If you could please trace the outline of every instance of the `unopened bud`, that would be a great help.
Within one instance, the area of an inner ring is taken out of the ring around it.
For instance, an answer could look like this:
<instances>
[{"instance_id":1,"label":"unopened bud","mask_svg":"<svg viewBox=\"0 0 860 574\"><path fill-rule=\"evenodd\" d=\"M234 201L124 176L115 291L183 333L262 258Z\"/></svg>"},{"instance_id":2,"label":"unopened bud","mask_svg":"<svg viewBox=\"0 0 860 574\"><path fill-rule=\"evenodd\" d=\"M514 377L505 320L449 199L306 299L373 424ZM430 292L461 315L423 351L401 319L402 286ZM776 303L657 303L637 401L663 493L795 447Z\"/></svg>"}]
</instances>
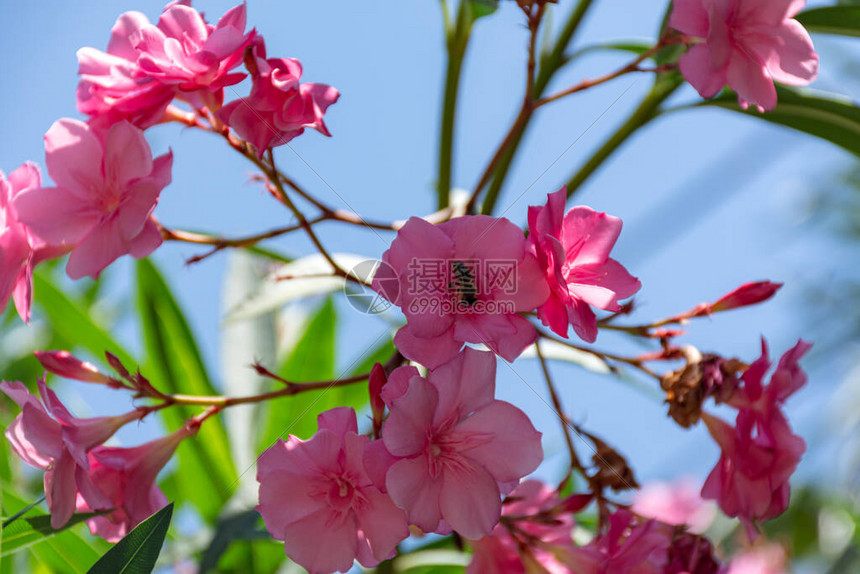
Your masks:
<instances>
[{"instance_id":1,"label":"unopened bud","mask_svg":"<svg viewBox=\"0 0 860 574\"><path fill-rule=\"evenodd\" d=\"M67 351L35 351L34 354L44 368L50 372L66 378L85 382L89 382L110 385L112 386L117 382L100 372L93 364L78 359L73 356Z\"/></svg>"}]
</instances>

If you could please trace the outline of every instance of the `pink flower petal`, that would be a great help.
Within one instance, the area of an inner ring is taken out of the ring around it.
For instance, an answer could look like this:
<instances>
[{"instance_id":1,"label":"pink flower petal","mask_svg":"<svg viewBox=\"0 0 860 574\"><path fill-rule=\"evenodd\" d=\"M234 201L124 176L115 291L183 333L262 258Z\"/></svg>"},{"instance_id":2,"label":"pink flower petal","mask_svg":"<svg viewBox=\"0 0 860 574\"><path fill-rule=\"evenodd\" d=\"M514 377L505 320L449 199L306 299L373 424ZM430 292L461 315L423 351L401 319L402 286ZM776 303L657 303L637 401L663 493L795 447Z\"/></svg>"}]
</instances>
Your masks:
<instances>
[{"instance_id":1,"label":"pink flower petal","mask_svg":"<svg viewBox=\"0 0 860 574\"><path fill-rule=\"evenodd\" d=\"M437 226L451 237L454 243L454 249L453 258L462 261L467 261L473 259L503 261L507 260L519 263L524 257L526 244L525 237L521 229L506 218L496 218L484 215L478 215L465 218L455 218Z\"/></svg>"},{"instance_id":2,"label":"pink flower petal","mask_svg":"<svg viewBox=\"0 0 860 574\"><path fill-rule=\"evenodd\" d=\"M143 229L139 234L130 241L128 249L129 254L138 259L146 257L156 250L163 242L161 233L155 223L150 219L145 222Z\"/></svg>"},{"instance_id":3,"label":"pink flower petal","mask_svg":"<svg viewBox=\"0 0 860 574\"><path fill-rule=\"evenodd\" d=\"M198 12L194 8L180 4L171 4L160 16L157 26L166 36L178 39L186 39L197 45L202 44L208 36L206 23Z\"/></svg>"},{"instance_id":4,"label":"pink flower petal","mask_svg":"<svg viewBox=\"0 0 860 574\"><path fill-rule=\"evenodd\" d=\"M573 298L569 304L568 309L568 319L576 334L585 342L592 343L596 340L598 332L596 324L596 316L587 303L578 298Z\"/></svg>"},{"instance_id":5,"label":"pink flower petal","mask_svg":"<svg viewBox=\"0 0 860 574\"><path fill-rule=\"evenodd\" d=\"M435 368L455 357L463 345L461 341L455 339L453 326L439 336L427 338L416 336L408 323L398 330L394 338L394 343L396 347L404 356L421 364L431 369Z\"/></svg>"},{"instance_id":6,"label":"pink flower petal","mask_svg":"<svg viewBox=\"0 0 860 574\"><path fill-rule=\"evenodd\" d=\"M128 121L122 121L113 125L108 132L105 147L104 168L105 184L114 189L123 189L134 180L144 177L150 174L153 168L153 160L151 150L141 130L135 127Z\"/></svg>"},{"instance_id":7,"label":"pink flower petal","mask_svg":"<svg viewBox=\"0 0 860 574\"><path fill-rule=\"evenodd\" d=\"M58 529L65 525L75 512L76 500L76 488L75 477L76 465L69 453L65 453L60 458L54 461L53 466L46 471L44 478L44 483L47 503L51 513L51 528Z\"/></svg>"},{"instance_id":8,"label":"pink flower petal","mask_svg":"<svg viewBox=\"0 0 860 574\"><path fill-rule=\"evenodd\" d=\"M579 206L571 209L565 216L563 223L563 243L565 247L567 263L571 266L593 263L604 263L608 258L610 253L620 234L622 227L622 223L620 219L604 213L597 212L585 206Z\"/></svg>"},{"instance_id":9,"label":"pink flower petal","mask_svg":"<svg viewBox=\"0 0 860 574\"><path fill-rule=\"evenodd\" d=\"M534 471L544 459L541 444L541 433L536 430L527 416L521 410L506 402L497 400L475 412L457 426L456 435L466 435L473 434L483 436L490 435L493 439L480 442L477 446L461 451L464 455L477 462L487 470L496 481L503 482L516 480Z\"/></svg>"},{"instance_id":10,"label":"pink flower petal","mask_svg":"<svg viewBox=\"0 0 860 574\"><path fill-rule=\"evenodd\" d=\"M367 504L358 518L358 525L363 532L371 548L373 557L377 562L389 558L395 550L398 543L410 535L405 514L401 509L396 507L390 498L374 489L367 488L361 492Z\"/></svg>"},{"instance_id":11,"label":"pink flower petal","mask_svg":"<svg viewBox=\"0 0 860 574\"><path fill-rule=\"evenodd\" d=\"M280 470L272 470L266 469L264 460L261 456L258 466L258 480L260 484L258 510L264 519L266 527L273 537L280 540L284 539L287 527L315 513L322 511L327 508L326 504L321 500L310 495L320 490L320 482L317 478Z\"/></svg>"},{"instance_id":12,"label":"pink flower petal","mask_svg":"<svg viewBox=\"0 0 860 574\"><path fill-rule=\"evenodd\" d=\"M457 532L469 539L477 539L490 534L499 520L501 509L500 493L495 481L484 469L477 465L449 465L444 475L439 500L441 511L447 523Z\"/></svg>"},{"instance_id":13,"label":"pink flower petal","mask_svg":"<svg viewBox=\"0 0 860 574\"><path fill-rule=\"evenodd\" d=\"M320 510L288 526L284 531L285 550L291 559L308 570L310 574L319 574L337 571L345 572L351 568L357 552L357 527L351 515L347 515L339 520L332 521L328 510Z\"/></svg>"},{"instance_id":14,"label":"pink flower petal","mask_svg":"<svg viewBox=\"0 0 860 574\"><path fill-rule=\"evenodd\" d=\"M710 98L716 95L728 82L725 69L715 68L712 63L711 54L707 45L699 44L692 47L678 59L680 70L683 76L697 91L704 98Z\"/></svg>"},{"instance_id":15,"label":"pink flower petal","mask_svg":"<svg viewBox=\"0 0 860 574\"><path fill-rule=\"evenodd\" d=\"M142 27L150 24L146 16L140 12L132 11L123 13L119 16L111 31L111 36L108 44L107 51L110 54L132 62L136 60L138 55L129 39L132 36Z\"/></svg>"},{"instance_id":16,"label":"pink flower petal","mask_svg":"<svg viewBox=\"0 0 860 574\"><path fill-rule=\"evenodd\" d=\"M801 24L794 19L784 20L773 32L774 36L767 37L767 41L750 43L750 45L765 62L769 73L773 80L790 86L804 86L812 82L818 76L819 59L814 49L813 43L809 34Z\"/></svg>"},{"instance_id":17,"label":"pink flower petal","mask_svg":"<svg viewBox=\"0 0 860 574\"><path fill-rule=\"evenodd\" d=\"M669 22L669 26L678 30L688 35L699 37L706 37L708 30L708 14L705 8L702 0L674 0L674 7Z\"/></svg>"},{"instance_id":18,"label":"pink flower petal","mask_svg":"<svg viewBox=\"0 0 860 574\"><path fill-rule=\"evenodd\" d=\"M728 84L738 95L739 101L743 107L748 104L757 106L766 111L771 110L776 106L777 100L776 91L764 62L759 58L750 54L734 51L727 72Z\"/></svg>"},{"instance_id":19,"label":"pink flower petal","mask_svg":"<svg viewBox=\"0 0 860 574\"><path fill-rule=\"evenodd\" d=\"M456 413L461 419L473 411L493 403L495 390L496 358L492 353L482 352L468 347L451 361L431 371L427 379L437 389L439 397L433 424L437 424Z\"/></svg>"},{"instance_id":20,"label":"pink flower petal","mask_svg":"<svg viewBox=\"0 0 860 574\"><path fill-rule=\"evenodd\" d=\"M415 455L423 449L427 440L427 429L431 426L439 397L437 390L425 380L420 378L415 378L410 381L409 386L405 394L394 401L391 412L385 424L383 431L383 440L386 447L392 455L402 457Z\"/></svg>"},{"instance_id":21,"label":"pink flower petal","mask_svg":"<svg viewBox=\"0 0 860 574\"><path fill-rule=\"evenodd\" d=\"M407 512L409 523L417 526L426 532L433 532L437 530L441 519L440 504L440 497L442 486L442 481L440 477L431 477L429 473L426 458L420 456L413 459L403 459L397 462L389 469L386 479L387 491L396 505Z\"/></svg>"},{"instance_id":22,"label":"pink flower petal","mask_svg":"<svg viewBox=\"0 0 860 574\"><path fill-rule=\"evenodd\" d=\"M333 432L339 437L343 438L347 432L358 433L357 422L355 412L351 407L337 407L324 412L318 415L318 429L327 429Z\"/></svg>"},{"instance_id":23,"label":"pink flower petal","mask_svg":"<svg viewBox=\"0 0 860 574\"><path fill-rule=\"evenodd\" d=\"M104 152L101 144L90 128L82 121L65 118L56 121L45 135L45 161L49 174L57 186L66 188L76 195L82 196L90 190L102 188L102 161Z\"/></svg>"},{"instance_id":24,"label":"pink flower petal","mask_svg":"<svg viewBox=\"0 0 860 574\"><path fill-rule=\"evenodd\" d=\"M65 188L39 188L28 190L16 197L14 203L19 218L35 234L49 244L58 245L72 245L80 241L93 227L98 221L99 215L91 206L78 195Z\"/></svg>"},{"instance_id":25,"label":"pink flower petal","mask_svg":"<svg viewBox=\"0 0 860 574\"><path fill-rule=\"evenodd\" d=\"M79 279L86 276L96 279L104 268L127 252L127 246L123 238L117 217L110 217L91 230L72 252L65 271L71 279Z\"/></svg>"},{"instance_id":26,"label":"pink flower petal","mask_svg":"<svg viewBox=\"0 0 860 574\"><path fill-rule=\"evenodd\" d=\"M363 455L363 461L366 471L374 486L382 492L388 491L385 484L387 473L391 466L400 459L390 454L386 448L382 440L376 440L370 442L365 449Z\"/></svg>"}]
</instances>

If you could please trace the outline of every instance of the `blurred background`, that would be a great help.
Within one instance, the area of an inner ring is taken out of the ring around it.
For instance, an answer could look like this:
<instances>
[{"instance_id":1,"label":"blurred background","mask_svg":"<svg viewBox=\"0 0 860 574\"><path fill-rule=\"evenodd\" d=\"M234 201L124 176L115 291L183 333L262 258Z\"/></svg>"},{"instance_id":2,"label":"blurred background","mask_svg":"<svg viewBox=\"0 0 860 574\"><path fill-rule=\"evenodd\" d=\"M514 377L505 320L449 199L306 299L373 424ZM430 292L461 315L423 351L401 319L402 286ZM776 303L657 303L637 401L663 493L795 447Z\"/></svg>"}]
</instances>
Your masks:
<instances>
[{"instance_id":1,"label":"blurred background","mask_svg":"<svg viewBox=\"0 0 860 574\"><path fill-rule=\"evenodd\" d=\"M632 323L649 322L715 299L746 281L768 279L786 284L774 299L763 305L696 321L681 340L703 350L753 360L765 336L776 358L802 337L816 344L804 363L811 380L786 406L792 425L809 447L795 477L792 507L768 532L798 555L797 572L848 572L857 566L860 466L860 267L860 166L850 153L810 136L722 109L707 107L667 114L633 136L579 191L574 201L623 218L625 227L613 256L643 281ZM300 381L355 373L387 352L395 314L366 315L350 306L340 292L287 302L264 279L279 263L225 251L190 266L185 260L206 250L185 244L166 244L151 258L160 272L126 258L109 267L100 282L63 280L61 266L41 270L32 325L27 327L7 308L0 343L0 371L5 379L33 383L40 373L32 349L71 348L102 365L92 327L102 329L136 361L153 361L152 339L182 312L197 343L201 363L151 375L182 378L189 371L229 395L249 394L267 386L246 367L255 359ZM340 89L342 99L325 115L332 139L310 131L275 152L281 169L329 205L385 221L434 212L445 54L442 12L439 1L312 2L250 0L247 19L266 39L269 57L300 58L306 81L328 83ZM75 108L76 50L85 45L105 49L113 22L122 11L139 10L155 21L163 6L160 0L68 2L0 2L0 78L0 168L7 173L28 159L44 165L42 134L60 117L79 117ZM703 480L719 455L702 424L686 432L667 417L659 393L571 364L553 363L551 367L570 416L624 453L641 483L684 475ZM251 165L212 135L165 124L146 131L155 154L174 150L173 182L163 193L155 216L167 227L239 236L289 224L290 218L251 177ZM528 205L543 204L626 117L652 85L651 74L628 75L541 109L533 121L502 191L496 213L524 225ZM515 2L502 2L498 12L475 23L464 67L454 149L453 187L471 190L517 112L524 82L527 33ZM192 571L229 515L235 530L256 533L254 454L285 430L306 438L315 428L315 414L326 401L363 402L363 397L344 391L309 407L313 399L285 399L264 411L235 409L224 417L235 473L212 487L219 500L208 513L192 503L179 508L176 531L184 536L169 548L165 561L195 555L175 567ZM544 436L546 460L537 475L556 481L567 459L558 421L546 403L545 385L536 361L523 358L508 368L500 364L496 395L525 409ZM667 3L645 0L637 2L596 2L573 47L619 39L653 42ZM860 88L859 49L855 40L814 36L822 71L813 87L854 99ZM290 571L276 542L233 534L215 559L221 571ZM394 234L325 222L318 228L329 251L374 259L386 249ZM131 404L126 395L57 380L52 383L78 416L124 412ZM629 53L596 53L573 60L552 80L551 91L606 72L630 60ZM40 476L5 459L4 488L29 502L38 496ZM166 430L154 418L117 434L116 444L135 445ZM304 235L293 234L264 245L292 258L315 252ZM41 542L24 553L50 571L58 549ZM229 0L204 0L194 3L213 22L234 4ZM164 490L180 493L191 476L172 463ZM596 348L638 351L629 341L602 332ZM563 0L552 9L550 28L556 32L573 3ZM698 95L686 85L669 100L672 106L698 102ZM0 399L0 421L7 425L17 411L6 398ZM104 549L80 526L71 533L97 550ZM227 89L227 101L247 94L248 82ZM182 353L169 338L162 338L167 353ZM245 314L250 299L263 311Z\"/></svg>"}]
</instances>

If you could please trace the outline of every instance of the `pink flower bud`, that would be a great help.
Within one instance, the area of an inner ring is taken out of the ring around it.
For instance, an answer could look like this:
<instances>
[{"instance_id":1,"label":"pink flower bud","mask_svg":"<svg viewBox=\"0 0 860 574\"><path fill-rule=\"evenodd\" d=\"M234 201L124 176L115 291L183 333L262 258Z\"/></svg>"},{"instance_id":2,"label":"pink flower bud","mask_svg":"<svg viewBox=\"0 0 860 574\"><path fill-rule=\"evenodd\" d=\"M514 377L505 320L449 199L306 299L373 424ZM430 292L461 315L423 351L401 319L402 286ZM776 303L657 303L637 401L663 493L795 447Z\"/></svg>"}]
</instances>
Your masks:
<instances>
[{"instance_id":1,"label":"pink flower bud","mask_svg":"<svg viewBox=\"0 0 860 574\"><path fill-rule=\"evenodd\" d=\"M747 283L720 298L719 300L709 306L708 311L710 313L725 311L741 307L748 306L760 303L769 299L781 288L783 284L766 281Z\"/></svg>"},{"instance_id":2,"label":"pink flower bud","mask_svg":"<svg viewBox=\"0 0 860 574\"><path fill-rule=\"evenodd\" d=\"M98 383L113 386L117 384L115 380L101 373L93 364L77 359L68 352L69 351L35 351L34 354L44 368L53 373L65 378L86 382Z\"/></svg>"},{"instance_id":3,"label":"pink flower bud","mask_svg":"<svg viewBox=\"0 0 860 574\"><path fill-rule=\"evenodd\" d=\"M382 365L377 362L373 367L369 379L369 385L370 403L374 416L375 421L377 418L377 414L380 420L385 407L385 404L381 395L382 389L386 382L387 378L385 371Z\"/></svg>"}]
</instances>

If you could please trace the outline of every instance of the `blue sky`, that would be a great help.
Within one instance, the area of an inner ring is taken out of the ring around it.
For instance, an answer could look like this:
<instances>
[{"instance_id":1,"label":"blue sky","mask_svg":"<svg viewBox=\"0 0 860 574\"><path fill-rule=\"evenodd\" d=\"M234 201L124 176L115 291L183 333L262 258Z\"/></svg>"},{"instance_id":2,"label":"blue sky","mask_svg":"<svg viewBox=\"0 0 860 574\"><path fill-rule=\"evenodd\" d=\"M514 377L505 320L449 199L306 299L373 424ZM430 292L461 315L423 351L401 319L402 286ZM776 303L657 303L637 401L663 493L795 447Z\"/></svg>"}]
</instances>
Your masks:
<instances>
[{"instance_id":1,"label":"blue sky","mask_svg":"<svg viewBox=\"0 0 860 574\"><path fill-rule=\"evenodd\" d=\"M837 264L838 251L804 224L810 197L852 159L842 150L796 133L725 111L707 109L670 114L637 135L588 182L576 200L623 218L626 225L614 255L642 280L637 321L662 317L715 298L746 281L766 278L787 283L775 301L765 306L696 322L684 341L710 351L753 359L764 334L777 356L805 334L799 312L809 277L826 278ZM304 65L304 80L334 84L343 95L326 117L332 139L310 131L276 153L282 169L327 203L380 219L397 219L433 211L444 58L441 12L437 1L298 2L250 0L249 21L266 37L269 57L298 57ZM105 47L113 21L123 10L140 10L155 21L163 3L149 0L76 3L47 0L36 2L3 2L0 13L6 29L0 39L0 115L0 169L9 172L28 158L43 165L42 135L56 118L79 117L75 109L76 50L84 46ZM286 224L290 216L249 180L249 164L211 135L160 125L147 133L155 152L174 151L173 183L163 193L156 215L166 226L242 235ZM572 417L620 448L644 479L687 473L703 476L716 461L717 451L702 427L684 432L665 417L663 406L613 380L561 364L552 368ZM548 107L537 115L499 202L512 222L524 223L527 206L544 202L638 102L652 80L644 74L622 78ZM522 93L526 34L514 2L504 2L498 13L477 23L465 65L457 131L454 186L471 188L514 117ZM165 245L155 256L186 308L208 364L218 373L221 285L227 260L223 254L189 267L183 261L201 250L187 245ZM499 365L498 395L524 408L543 432L550 466L563 456L557 422L545 403L543 382L535 362L522 360L508 368ZM665 3L646 0L635 2L599 2L585 23L578 45L618 38L652 38ZM813 440L823 432L818 419L845 367L829 361L818 366L809 386L794 398L788 409L798 428ZM843 78L846 59L857 53L854 45L816 37L822 64L818 87L854 96L858 85ZM321 236L330 250L379 257L392 236L326 223ZM342 342L339 359L342 365L365 348L382 324L340 305ZM625 55L595 55L565 69L552 84L558 89L626 62ZM308 240L297 234L271 244L294 256L313 252ZM116 264L114 301L123 299L131 269L127 261ZM194 4L214 20L233 3L209 0ZM685 87L672 102L696 102L696 93ZM552 19L557 27L571 2L561 2ZM598 347L627 344L602 335ZM810 456L800 471L812 475L816 464ZM129 329L121 333L134 348L137 336ZM227 100L246 94L244 83Z\"/></svg>"}]
</instances>

